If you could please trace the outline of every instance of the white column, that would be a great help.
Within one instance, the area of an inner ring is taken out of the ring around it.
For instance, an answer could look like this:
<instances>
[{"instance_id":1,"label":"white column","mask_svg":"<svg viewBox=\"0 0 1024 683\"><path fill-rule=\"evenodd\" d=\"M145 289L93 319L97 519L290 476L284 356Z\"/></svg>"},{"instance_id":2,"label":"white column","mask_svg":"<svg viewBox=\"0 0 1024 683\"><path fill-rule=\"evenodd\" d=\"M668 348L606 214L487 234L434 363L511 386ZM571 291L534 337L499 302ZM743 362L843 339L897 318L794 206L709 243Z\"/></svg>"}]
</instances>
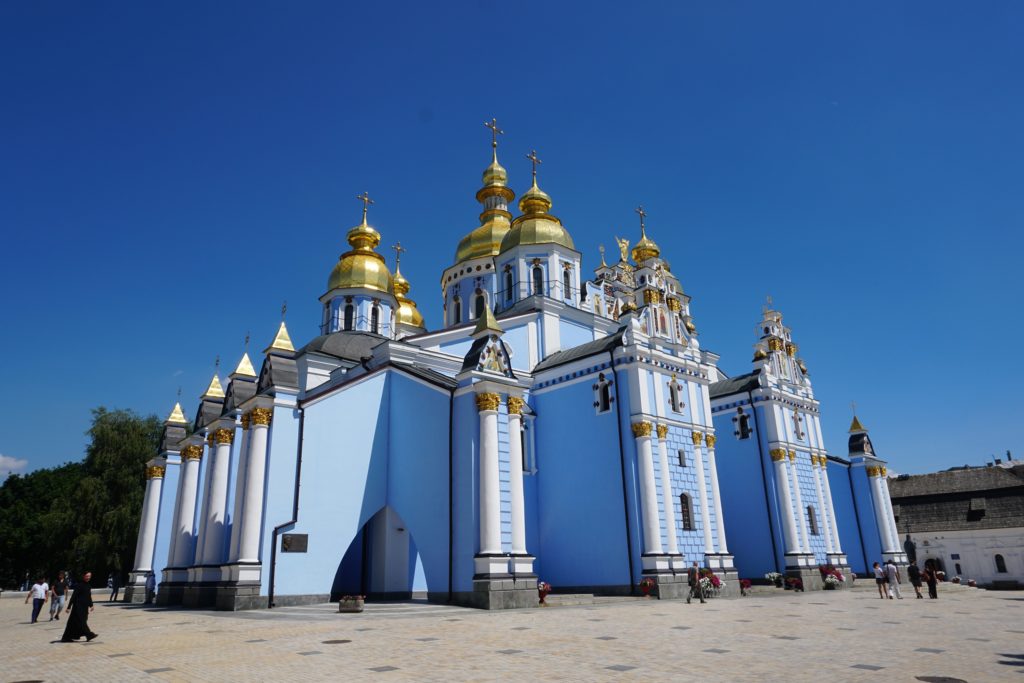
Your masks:
<instances>
[{"instance_id":1,"label":"white column","mask_svg":"<svg viewBox=\"0 0 1024 683\"><path fill-rule=\"evenodd\" d=\"M268 434L272 418L272 410L267 408L255 408L249 413L251 422L249 433L245 488L241 523L238 561L251 563L260 561L259 550L262 533L265 478L267 456Z\"/></svg>"},{"instance_id":2,"label":"white column","mask_svg":"<svg viewBox=\"0 0 1024 683\"><path fill-rule=\"evenodd\" d=\"M653 467L651 441L652 423L644 421L632 423L632 429L636 442L637 456L640 479L640 489L644 544L643 555L662 554L661 538L656 496L656 485Z\"/></svg>"},{"instance_id":3,"label":"white column","mask_svg":"<svg viewBox=\"0 0 1024 683\"><path fill-rule=\"evenodd\" d=\"M511 529L511 552L515 555L526 555L525 503L523 485L523 465L521 413L524 402L522 398L510 395L507 399L510 466Z\"/></svg>"},{"instance_id":4,"label":"white column","mask_svg":"<svg viewBox=\"0 0 1024 683\"><path fill-rule=\"evenodd\" d=\"M834 554L833 546L831 536L830 522L828 512L824 500L823 491L819 469L819 458L816 454L811 454L812 474L815 486L817 501L818 502L817 509L821 517L821 524L819 528L823 532L827 554Z\"/></svg>"},{"instance_id":5,"label":"white column","mask_svg":"<svg viewBox=\"0 0 1024 683\"><path fill-rule=\"evenodd\" d=\"M209 494L206 515L206 526L203 541L202 564L211 565L224 563L224 540L231 445L234 437L234 428L217 428L214 434L215 449L210 467Z\"/></svg>"},{"instance_id":6,"label":"white column","mask_svg":"<svg viewBox=\"0 0 1024 683\"><path fill-rule=\"evenodd\" d=\"M770 453L775 469L776 484L781 498L781 507L780 514L782 518L784 537L786 548L786 554L800 553L798 535L793 515L793 507L790 492L788 470L786 464L786 449L772 449Z\"/></svg>"},{"instance_id":7,"label":"white column","mask_svg":"<svg viewBox=\"0 0 1024 683\"><path fill-rule=\"evenodd\" d=\"M134 571L140 573L152 571L162 486L165 470L164 466L147 466L146 471L146 484L144 496L143 507L134 565Z\"/></svg>"},{"instance_id":8,"label":"white column","mask_svg":"<svg viewBox=\"0 0 1024 683\"><path fill-rule=\"evenodd\" d=\"M893 539L893 551L898 553L902 551L898 530L896 524L887 482L887 469L883 466L881 469L881 475L879 478L879 484L885 506L887 513L887 521L889 525L892 539Z\"/></svg>"},{"instance_id":9,"label":"white column","mask_svg":"<svg viewBox=\"0 0 1024 683\"><path fill-rule=\"evenodd\" d=\"M251 413L246 413L241 419L242 433L237 458L236 488L232 516L232 525L228 556L228 561L233 563L238 561L240 549L242 520L244 511L247 471L249 460L250 425Z\"/></svg>"},{"instance_id":10,"label":"white column","mask_svg":"<svg viewBox=\"0 0 1024 683\"><path fill-rule=\"evenodd\" d=\"M821 474L823 486L823 491L828 509L829 517L829 524L832 532L833 546L834 553L842 553L840 538L838 532L837 522L831 494L827 463L827 456L822 456L820 461L822 465Z\"/></svg>"},{"instance_id":11,"label":"white column","mask_svg":"<svg viewBox=\"0 0 1024 683\"><path fill-rule=\"evenodd\" d=\"M703 433L693 430L692 435L695 455L694 459L696 468L699 497L706 554L714 554L715 550L710 522L709 507L707 495L707 482L705 474L701 444L705 441Z\"/></svg>"},{"instance_id":12,"label":"white column","mask_svg":"<svg viewBox=\"0 0 1024 683\"><path fill-rule=\"evenodd\" d=\"M789 467L791 474L791 480L794 491L796 506L796 521L798 521L799 537L803 553L811 553L808 537L807 523L803 519L807 509L803 505L798 473L795 462L796 456L796 452L792 450L788 450L789 462Z\"/></svg>"},{"instance_id":13,"label":"white column","mask_svg":"<svg viewBox=\"0 0 1024 683\"><path fill-rule=\"evenodd\" d=\"M500 529L500 496L497 418L500 396L495 393L480 393L475 396L479 413L480 446L479 451L480 546L479 555L493 555L502 553Z\"/></svg>"},{"instance_id":14,"label":"white column","mask_svg":"<svg viewBox=\"0 0 1024 683\"><path fill-rule=\"evenodd\" d=\"M716 441L716 435L706 434L705 439L707 447L712 493L712 502L716 514L717 524L717 540L718 552L724 554L728 554L728 552L720 492L718 480L717 469L714 446Z\"/></svg>"},{"instance_id":15,"label":"white column","mask_svg":"<svg viewBox=\"0 0 1024 683\"><path fill-rule=\"evenodd\" d=\"M876 521L884 553L891 553L895 552L891 535L891 529L888 523L888 513L884 502L880 485L881 483L881 468L877 466L867 466L867 473L872 489L872 495L876 517Z\"/></svg>"},{"instance_id":16,"label":"white column","mask_svg":"<svg viewBox=\"0 0 1024 683\"><path fill-rule=\"evenodd\" d=\"M195 563L195 555L194 534L196 501L198 490L200 463L203 451L203 445L194 444L183 448L181 454L181 473L175 511L173 556L169 563L174 567L186 567Z\"/></svg>"},{"instance_id":17,"label":"white column","mask_svg":"<svg viewBox=\"0 0 1024 683\"><path fill-rule=\"evenodd\" d=\"M672 491L666 440L668 431L668 425L657 425L659 460L661 476L661 487L667 531L667 552L671 555L679 555L675 510L675 498Z\"/></svg>"},{"instance_id":18,"label":"white column","mask_svg":"<svg viewBox=\"0 0 1024 683\"><path fill-rule=\"evenodd\" d=\"M205 450L206 454L206 468L201 495L199 502L196 539L191 566L199 566L204 564L204 544L207 532L207 525L211 493L212 474L216 449L214 442L214 435L212 431L207 433Z\"/></svg>"}]
</instances>

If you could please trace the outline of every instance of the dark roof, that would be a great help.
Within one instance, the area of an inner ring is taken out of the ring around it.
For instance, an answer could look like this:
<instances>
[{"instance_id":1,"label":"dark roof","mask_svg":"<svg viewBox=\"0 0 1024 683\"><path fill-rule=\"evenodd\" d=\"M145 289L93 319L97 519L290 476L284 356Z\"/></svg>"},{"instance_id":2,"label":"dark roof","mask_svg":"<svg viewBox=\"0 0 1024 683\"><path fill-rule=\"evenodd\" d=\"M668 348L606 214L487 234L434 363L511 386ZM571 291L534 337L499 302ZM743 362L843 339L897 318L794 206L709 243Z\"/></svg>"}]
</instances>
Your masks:
<instances>
[{"instance_id":1,"label":"dark roof","mask_svg":"<svg viewBox=\"0 0 1024 683\"><path fill-rule=\"evenodd\" d=\"M992 467L968 468L922 475L905 475L888 481L894 512L899 527L915 532L934 532L962 530L1023 527L1024 523L1024 466L1019 465L1012 468Z\"/></svg>"},{"instance_id":2,"label":"dark roof","mask_svg":"<svg viewBox=\"0 0 1024 683\"><path fill-rule=\"evenodd\" d=\"M161 439L161 451L173 451L178 450L178 443L188 435L185 426L176 424L169 424L164 427Z\"/></svg>"},{"instance_id":3,"label":"dark roof","mask_svg":"<svg viewBox=\"0 0 1024 683\"><path fill-rule=\"evenodd\" d=\"M461 370L463 372L475 368L479 362L481 354L489 341L489 337L483 336L474 341L469 350L464 358Z\"/></svg>"},{"instance_id":4,"label":"dark roof","mask_svg":"<svg viewBox=\"0 0 1024 683\"><path fill-rule=\"evenodd\" d=\"M257 391L257 383L255 379L251 380L243 379L234 379L230 382L226 393L222 415L228 415L233 413L240 405L254 396Z\"/></svg>"},{"instance_id":5,"label":"dark roof","mask_svg":"<svg viewBox=\"0 0 1024 683\"><path fill-rule=\"evenodd\" d=\"M600 353L606 353L613 349L622 345L622 334L625 328L623 327L606 337L588 342L571 348L555 352L540 362L534 368L532 372L536 373Z\"/></svg>"},{"instance_id":6,"label":"dark roof","mask_svg":"<svg viewBox=\"0 0 1024 683\"><path fill-rule=\"evenodd\" d=\"M262 366L258 383L258 393L265 394L271 392L276 388L297 390L299 382L297 365L294 357L281 354L270 353L266 357Z\"/></svg>"},{"instance_id":7,"label":"dark roof","mask_svg":"<svg viewBox=\"0 0 1024 683\"><path fill-rule=\"evenodd\" d=\"M373 348L388 340L383 336L367 332L346 331L323 335L312 340L301 349L297 354L312 353L320 353L351 361L357 362L366 357L370 356Z\"/></svg>"},{"instance_id":8,"label":"dark roof","mask_svg":"<svg viewBox=\"0 0 1024 683\"><path fill-rule=\"evenodd\" d=\"M458 384L455 379L430 368L417 364L398 363L396 362L394 366L426 381L443 387L450 390L455 388Z\"/></svg>"},{"instance_id":9,"label":"dark roof","mask_svg":"<svg viewBox=\"0 0 1024 683\"><path fill-rule=\"evenodd\" d=\"M753 372L725 379L711 384L709 388L709 397L712 399L722 396L726 396L750 391L759 387L759 371L753 371Z\"/></svg>"}]
</instances>

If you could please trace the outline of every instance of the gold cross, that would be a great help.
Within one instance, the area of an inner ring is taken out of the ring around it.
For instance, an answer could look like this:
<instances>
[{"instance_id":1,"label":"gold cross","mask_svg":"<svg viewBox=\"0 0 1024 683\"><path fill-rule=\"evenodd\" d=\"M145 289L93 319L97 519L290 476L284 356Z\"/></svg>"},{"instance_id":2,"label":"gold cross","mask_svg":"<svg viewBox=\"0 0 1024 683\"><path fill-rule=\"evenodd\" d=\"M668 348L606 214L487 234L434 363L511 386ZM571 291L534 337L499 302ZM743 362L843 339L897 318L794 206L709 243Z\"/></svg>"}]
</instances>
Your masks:
<instances>
[{"instance_id":1,"label":"gold cross","mask_svg":"<svg viewBox=\"0 0 1024 683\"><path fill-rule=\"evenodd\" d=\"M530 154L525 157L532 161L532 174L534 181L536 181L537 167L538 163L539 164L543 162L538 158L535 150L531 150Z\"/></svg>"},{"instance_id":2,"label":"gold cross","mask_svg":"<svg viewBox=\"0 0 1024 683\"><path fill-rule=\"evenodd\" d=\"M504 134L504 131L497 126L496 118L492 118L492 122L485 122L484 125L491 130L492 134L492 148L496 149L497 145L497 135Z\"/></svg>"},{"instance_id":3,"label":"gold cross","mask_svg":"<svg viewBox=\"0 0 1024 683\"><path fill-rule=\"evenodd\" d=\"M605 248L602 243L602 245L599 245L599 251L601 255L601 262L602 266L606 265L605 260Z\"/></svg>"},{"instance_id":4,"label":"gold cross","mask_svg":"<svg viewBox=\"0 0 1024 683\"><path fill-rule=\"evenodd\" d=\"M284 321L286 313L287 309L287 301L285 300L282 305L281 310L282 321L283 319Z\"/></svg>"},{"instance_id":5,"label":"gold cross","mask_svg":"<svg viewBox=\"0 0 1024 683\"><path fill-rule=\"evenodd\" d=\"M375 202L369 197L368 192L364 191L364 193L356 198L364 203L362 216L364 222L366 221L367 211L369 205Z\"/></svg>"},{"instance_id":6,"label":"gold cross","mask_svg":"<svg viewBox=\"0 0 1024 683\"><path fill-rule=\"evenodd\" d=\"M215 370L218 370L220 361L219 355L217 355L215 359Z\"/></svg>"},{"instance_id":7,"label":"gold cross","mask_svg":"<svg viewBox=\"0 0 1024 683\"><path fill-rule=\"evenodd\" d=\"M407 251L404 247L401 246L400 242L396 242L396 244L391 247L396 253L396 269L400 263L401 253Z\"/></svg>"},{"instance_id":8,"label":"gold cross","mask_svg":"<svg viewBox=\"0 0 1024 683\"><path fill-rule=\"evenodd\" d=\"M852 401L851 404L851 408L853 412L854 416L856 416L856 405L855 401Z\"/></svg>"},{"instance_id":9,"label":"gold cross","mask_svg":"<svg viewBox=\"0 0 1024 683\"><path fill-rule=\"evenodd\" d=\"M641 205L634 210L640 217L640 221L641 231L644 232L645 228L645 218L647 214Z\"/></svg>"}]
</instances>

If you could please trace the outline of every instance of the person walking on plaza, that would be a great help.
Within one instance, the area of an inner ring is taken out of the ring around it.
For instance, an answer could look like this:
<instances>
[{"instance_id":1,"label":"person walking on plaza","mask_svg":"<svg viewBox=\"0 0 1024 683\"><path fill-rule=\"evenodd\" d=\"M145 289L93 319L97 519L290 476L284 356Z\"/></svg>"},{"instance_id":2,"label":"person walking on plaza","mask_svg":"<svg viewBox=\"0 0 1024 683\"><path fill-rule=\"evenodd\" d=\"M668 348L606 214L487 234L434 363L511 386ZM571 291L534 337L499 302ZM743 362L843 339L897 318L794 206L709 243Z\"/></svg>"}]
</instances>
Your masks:
<instances>
[{"instance_id":1,"label":"person walking on plaza","mask_svg":"<svg viewBox=\"0 0 1024 683\"><path fill-rule=\"evenodd\" d=\"M51 602L50 611L50 620L60 619L60 614L65 605L65 596L68 589L64 571L58 572L57 578L50 589L50 598Z\"/></svg>"},{"instance_id":2,"label":"person walking on plaza","mask_svg":"<svg viewBox=\"0 0 1024 683\"><path fill-rule=\"evenodd\" d=\"M885 571L883 570L878 562L873 562L873 571L875 578L878 591L881 599L885 600L886 596L885 587L887 580Z\"/></svg>"},{"instance_id":3,"label":"person walking on plaza","mask_svg":"<svg viewBox=\"0 0 1024 683\"><path fill-rule=\"evenodd\" d=\"M47 600L49 592L49 586L42 577L39 577L31 587L25 601L26 605L31 598L33 605L30 623L36 623L43 606Z\"/></svg>"},{"instance_id":4,"label":"person walking on plaza","mask_svg":"<svg viewBox=\"0 0 1024 683\"><path fill-rule=\"evenodd\" d=\"M66 642L71 642L85 636L89 642L99 635L91 631L88 624L88 617L93 609L93 600L91 596L91 587L89 583L92 576L90 571L83 574L81 581L77 582L66 609L71 615L67 622L61 641Z\"/></svg>"},{"instance_id":5,"label":"person walking on plaza","mask_svg":"<svg viewBox=\"0 0 1024 683\"><path fill-rule=\"evenodd\" d=\"M937 583L938 579L936 570L934 564L931 560L925 562L924 578L928 586L929 598L933 599L937 599Z\"/></svg>"},{"instance_id":6,"label":"person walking on plaza","mask_svg":"<svg viewBox=\"0 0 1024 683\"><path fill-rule=\"evenodd\" d=\"M694 561L688 571L688 579L689 591L686 602L690 605L691 599L695 594L699 598L701 604L706 603L701 582L701 577L698 563Z\"/></svg>"},{"instance_id":7,"label":"person walking on plaza","mask_svg":"<svg viewBox=\"0 0 1024 683\"><path fill-rule=\"evenodd\" d=\"M889 597L891 600L894 596L898 599L903 599L900 588L901 577L898 568L895 564L894 560L890 558L887 562L885 568L889 591Z\"/></svg>"},{"instance_id":8,"label":"person walking on plaza","mask_svg":"<svg viewBox=\"0 0 1024 683\"><path fill-rule=\"evenodd\" d=\"M117 573L112 573L108 576L107 587L111 592L107 602L118 600L118 598L120 587L119 577Z\"/></svg>"},{"instance_id":9,"label":"person walking on plaza","mask_svg":"<svg viewBox=\"0 0 1024 683\"><path fill-rule=\"evenodd\" d=\"M153 604L155 598L156 588L155 573L151 571L147 575L145 586L145 604Z\"/></svg>"},{"instance_id":10,"label":"person walking on plaza","mask_svg":"<svg viewBox=\"0 0 1024 683\"><path fill-rule=\"evenodd\" d=\"M923 599L923 596L921 592L922 579L921 578L921 572L915 563L911 563L908 567L908 577L915 591L916 598Z\"/></svg>"}]
</instances>

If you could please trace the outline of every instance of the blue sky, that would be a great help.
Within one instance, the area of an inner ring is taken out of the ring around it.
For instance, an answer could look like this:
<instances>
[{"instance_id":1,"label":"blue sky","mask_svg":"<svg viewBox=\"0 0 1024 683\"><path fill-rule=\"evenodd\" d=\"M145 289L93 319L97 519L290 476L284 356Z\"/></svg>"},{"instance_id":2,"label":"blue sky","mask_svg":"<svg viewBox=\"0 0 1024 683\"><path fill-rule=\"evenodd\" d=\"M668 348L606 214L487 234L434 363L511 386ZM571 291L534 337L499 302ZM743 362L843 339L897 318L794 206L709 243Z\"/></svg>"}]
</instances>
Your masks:
<instances>
[{"instance_id":1,"label":"blue sky","mask_svg":"<svg viewBox=\"0 0 1024 683\"><path fill-rule=\"evenodd\" d=\"M250 330L256 352L269 343L287 299L289 329L299 345L317 334L320 293L361 209L354 196L366 189L376 200L370 216L386 243L408 247L402 267L430 327L440 322L439 279L461 236L477 225L476 189L489 154L489 133L481 124L495 115L505 130L499 153L518 195L529 186L529 149L543 158L539 178L591 269L616 234L637 238L635 205L646 206L649 230L690 295L703 347L717 351L730 375L747 371L760 308L768 292L783 312L812 374L831 453L845 455L851 400L892 470L923 473L1021 449L1018 351L1024 136L1023 6L1013 2L963 3L727 3L135 3L9 2L0 4L0 217L3 332L0 345L0 468L20 459L22 471L81 458L92 407L102 405L167 415L180 385L189 414L213 372L215 355L233 368Z\"/></svg>"}]
</instances>

